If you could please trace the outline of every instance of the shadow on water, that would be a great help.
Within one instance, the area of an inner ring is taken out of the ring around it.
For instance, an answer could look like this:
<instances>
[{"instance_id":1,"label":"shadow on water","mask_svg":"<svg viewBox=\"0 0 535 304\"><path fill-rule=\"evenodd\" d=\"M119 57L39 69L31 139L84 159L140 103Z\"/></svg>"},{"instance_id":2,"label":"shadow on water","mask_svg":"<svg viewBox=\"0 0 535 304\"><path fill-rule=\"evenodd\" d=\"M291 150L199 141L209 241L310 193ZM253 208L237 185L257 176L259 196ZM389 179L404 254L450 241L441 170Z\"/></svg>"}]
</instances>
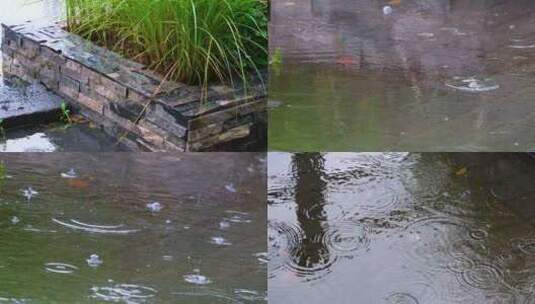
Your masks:
<instances>
[{"instance_id":1,"label":"shadow on water","mask_svg":"<svg viewBox=\"0 0 535 304\"><path fill-rule=\"evenodd\" d=\"M96 155L63 153L41 154L3 154L0 169L0 278L0 302L17 303L93 303L97 302L134 303L265 303L267 295L266 276L266 163L265 154L249 153L230 154L226 153L186 154L177 155L161 154L100 153Z\"/></svg>"},{"instance_id":2,"label":"shadow on water","mask_svg":"<svg viewBox=\"0 0 535 304\"><path fill-rule=\"evenodd\" d=\"M531 203L535 197L533 176L535 160L526 154L484 154L462 153L457 154L357 153L291 154L270 152L268 178L268 270L270 303L417 303L531 303L535 298L534 290L535 234L534 209Z\"/></svg>"},{"instance_id":3,"label":"shadow on water","mask_svg":"<svg viewBox=\"0 0 535 304\"><path fill-rule=\"evenodd\" d=\"M535 4L528 0L514 1L490 0L486 1L452 0L390 1L352 0L306 1L273 1L270 31L270 46L272 54L281 53L282 64L272 64L270 79L270 149L310 151L326 150L349 151L525 151L535 147L532 137L533 129L532 104L535 41L533 41ZM392 13L384 14L383 7L391 5Z\"/></svg>"}]
</instances>

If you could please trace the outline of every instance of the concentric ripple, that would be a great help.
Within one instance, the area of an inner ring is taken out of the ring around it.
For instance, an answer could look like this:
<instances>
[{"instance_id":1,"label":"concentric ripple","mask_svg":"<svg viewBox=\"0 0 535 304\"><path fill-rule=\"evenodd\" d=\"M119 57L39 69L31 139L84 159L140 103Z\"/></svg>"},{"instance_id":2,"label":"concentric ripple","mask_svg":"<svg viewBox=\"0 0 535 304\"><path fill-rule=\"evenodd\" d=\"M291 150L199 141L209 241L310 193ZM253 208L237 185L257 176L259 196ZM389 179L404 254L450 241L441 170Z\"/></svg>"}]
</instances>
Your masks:
<instances>
[{"instance_id":1,"label":"concentric ripple","mask_svg":"<svg viewBox=\"0 0 535 304\"><path fill-rule=\"evenodd\" d=\"M64 263L54 262L52 263L47 263L44 265L46 271L61 274L69 274L73 273L79 269L76 266Z\"/></svg>"},{"instance_id":2,"label":"concentric ripple","mask_svg":"<svg viewBox=\"0 0 535 304\"><path fill-rule=\"evenodd\" d=\"M393 293L387 296L385 299L384 303L395 304L418 304L419 302L416 297L408 293L398 292L397 293Z\"/></svg>"},{"instance_id":3,"label":"concentric ripple","mask_svg":"<svg viewBox=\"0 0 535 304\"><path fill-rule=\"evenodd\" d=\"M513 241L513 246L515 247L523 253L527 255L535 255L535 239L519 239Z\"/></svg>"},{"instance_id":4,"label":"concentric ripple","mask_svg":"<svg viewBox=\"0 0 535 304\"><path fill-rule=\"evenodd\" d=\"M333 226L328 227L328 231L324 235L324 242L330 248L330 252L342 255L350 254L353 256L362 251L366 251L369 247L370 243L370 237L369 239L370 229L364 224L351 221L342 221Z\"/></svg>"},{"instance_id":5,"label":"concentric ripple","mask_svg":"<svg viewBox=\"0 0 535 304\"><path fill-rule=\"evenodd\" d=\"M88 224L72 219L67 222L52 218L52 221L63 226L76 230L79 230L92 233L111 234L127 234L134 233L140 231L137 229L119 229L123 225L100 225Z\"/></svg>"},{"instance_id":6,"label":"concentric ripple","mask_svg":"<svg viewBox=\"0 0 535 304\"><path fill-rule=\"evenodd\" d=\"M337 259L336 255L330 254L328 245L324 243L324 235L320 234L313 236L305 237L304 233L298 226L290 225L283 223L271 223L270 250L269 277L276 276L277 273L283 269L290 271L298 277L302 278L306 281L311 281L320 279L329 273L331 266Z\"/></svg>"},{"instance_id":7,"label":"concentric ripple","mask_svg":"<svg viewBox=\"0 0 535 304\"><path fill-rule=\"evenodd\" d=\"M485 290L499 290L499 288L504 286L504 275L503 271L494 265L488 264L480 264L466 270L461 273L461 279L465 284L474 288Z\"/></svg>"},{"instance_id":8,"label":"concentric ripple","mask_svg":"<svg viewBox=\"0 0 535 304\"><path fill-rule=\"evenodd\" d=\"M118 302L123 301L127 303L131 303L135 301L145 300L156 296L157 290L153 288L139 285L131 284L116 284L118 285L111 286L95 287L91 288L92 293L92 297L99 300L110 302Z\"/></svg>"},{"instance_id":9,"label":"concentric ripple","mask_svg":"<svg viewBox=\"0 0 535 304\"><path fill-rule=\"evenodd\" d=\"M476 93L492 91L499 89L501 86L490 79L478 79L474 77L470 77L465 79L457 78L453 81L449 83L446 83L446 86L460 91Z\"/></svg>"}]
</instances>

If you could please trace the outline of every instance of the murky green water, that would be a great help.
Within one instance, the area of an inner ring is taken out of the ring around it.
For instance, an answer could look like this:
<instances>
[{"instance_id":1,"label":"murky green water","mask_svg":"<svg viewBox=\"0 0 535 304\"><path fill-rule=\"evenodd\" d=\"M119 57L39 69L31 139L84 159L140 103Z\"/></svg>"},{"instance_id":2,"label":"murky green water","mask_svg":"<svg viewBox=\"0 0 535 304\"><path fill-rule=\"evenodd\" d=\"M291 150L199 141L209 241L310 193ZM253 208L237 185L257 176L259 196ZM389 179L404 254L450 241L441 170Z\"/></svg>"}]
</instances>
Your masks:
<instances>
[{"instance_id":1,"label":"murky green water","mask_svg":"<svg viewBox=\"0 0 535 304\"><path fill-rule=\"evenodd\" d=\"M183 154L179 155L104 153L95 155L62 153L42 154L27 153L23 154L4 154L0 159L6 168L4 177L0 182L0 302L27 303L92 303L99 302L140 303L266 303L266 255L265 154Z\"/></svg>"},{"instance_id":2,"label":"murky green water","mask_svg":"<svg viewBox=\"0 0 535 304\"><path fill-rule=\"evenodd\" d=\"M389 2L367 0L291 1L282 0L272 2L272 21L270 35L271 54L281 54L282 63L271 65L269 144L270 150L301 151L525 151L535 148L533 136L535 121L533 115L535 40L533 40L535 3L527 0L513 1L490 0L482 1L445 1L439 0L393 1L391 14L385 15L383 9Z\"/></svg>"},{"instance_id":3,"label":"murky green water","mask_svg":"<svg viewBox=\"0 0 535 304\"><path fill-rule=\"evenodd\" d=\"M535 160L526 154L418 154L396 153L388 154L320 153L300 154L270 153L268 177L269 303L534 303L535 259L534 184Z\"/></svg>"}]
</instances>

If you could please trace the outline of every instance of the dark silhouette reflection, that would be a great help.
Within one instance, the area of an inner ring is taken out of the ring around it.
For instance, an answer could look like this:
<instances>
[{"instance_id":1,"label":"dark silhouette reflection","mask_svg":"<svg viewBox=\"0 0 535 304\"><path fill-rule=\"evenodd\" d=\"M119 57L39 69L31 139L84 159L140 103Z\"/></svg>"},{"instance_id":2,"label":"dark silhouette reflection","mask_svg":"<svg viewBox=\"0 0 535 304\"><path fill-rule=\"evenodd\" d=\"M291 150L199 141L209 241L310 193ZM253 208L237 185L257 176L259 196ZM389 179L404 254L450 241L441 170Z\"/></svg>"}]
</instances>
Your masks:
<instances>
[{"instance_id":1,"label":"dark silhouette reflection","mask_svg":"<svg viewBox=\"0 0 535 304\"><path fill-rule=\"evenodd\" d=\"M305 153L303 154L296 154L293 158L293 172L295 179L295 201L297 205L297 220L300 227L304 234L300 246L295 252L295 260L300 267L307 268L321 268L322 265L328 264L330 257L329 251L324 241L326 217L324 210L325 202L324 191L325 193L326 183L322 177L324 169L324 159L321 153Z\"/></svg>"}]
</instances>

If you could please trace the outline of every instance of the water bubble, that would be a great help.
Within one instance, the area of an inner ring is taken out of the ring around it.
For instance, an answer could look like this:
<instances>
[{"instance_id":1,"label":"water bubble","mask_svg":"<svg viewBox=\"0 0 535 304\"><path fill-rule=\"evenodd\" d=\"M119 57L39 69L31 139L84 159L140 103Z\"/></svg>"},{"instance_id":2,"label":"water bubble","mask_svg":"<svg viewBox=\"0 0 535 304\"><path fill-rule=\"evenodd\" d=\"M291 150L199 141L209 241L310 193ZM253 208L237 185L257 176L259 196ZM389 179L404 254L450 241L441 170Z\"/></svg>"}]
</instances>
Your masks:
<instances>
[{"instance_id":1,"label":"water bubble","mask_svg":"<svg viewBox=\"0 0 535 304\"><path fill-rule=\"evenodd\" d=\"M390 15L393 11L392 7L390 6L384 6L383 9L383 14L386 15Z\"/></svg>"},{"instance_id":2,"label":"water bubble","mask_svg":"<svg viewBox=\"0 0 535 304\"><path fill-rule=\"evenodd\" d=\"M230 223L227 221L221 221L219 224L220 229L225 229L230 227Z\"/></svg>"},{"instance_id":3,"label":"water bubble","mask_svg":"<svg viewBox=\"0 0 535 304\"><path fill-rule=\"evenodd\" d=\"M94 268L99 267L102 263L103 265L103 261L97 254L93 254L89 257L90 258L86 260L89 266Z\"/></svg>"},{"instance_id":4,"label":"water bubble","mask_svg":"<svg viewBox=\"0 0 535 304\"><path fill-rule=\"evenodd\" d=\"M482 229L474 229L469 232L469 236L473 239L477 240L481 240L487 238L488 236L488 232Z\"/></svg>"},{"instance_id":5,"label":"water bubble","mask_svg":"<svg viewBox=\"0 0 535 304\"><path fill-rule=\"evenodd\" d=\"M132 301L137 301L144 300L155 297L157 290L149 287L139 285L131 284L119 284L112 286L94 287L90 288L93 293L92 297L99 300L117 302L136 303Z\"/></svg>"},{"instance_id":6,"label":"water bubble","mask_svg":"<svg viewBox=\"0 0 535 304\"><path fill-rule=\"evenodd\" d=\"M24 189L20 191L22 192L24 197L29 201L34 197L40 194L31 187L26 188L28 189Z\"/></svg>"},{"instance_id":7,"label":"water bubble","mask_svg":"<svg viewBox=\"0 0 535 304\"><path fill-rule=\"evenodd\" d=\"M184 280L189 283L197 285L206 285L211 283L211 279L210 281L207 277L196 273L197 274L188 274L183 276Z\"/></svg>"},{"instance_id":8,"label":"water bubble","mask_svg":"<svg viewBox=\"0 0 535 304\"><path fill-rule=\"evenodd\" d=\"M214 244L221 246L228 246L232 244L226 240L222 237L212 237L211 239L211 243Z\"/></svg>"},{"instance_id":9,"label":"water bubble","mask_svg":"<svg viewBox=\"0 0 535 304\"><path fill-rule=\"evenodd\" d=\"M246 289L234 289L234 294L240 299L253 302L256 301L260 301L265 300L265 296L260 294L258 291Z\"/></svg>"},{"instance_id":10,"label":"water bubble","mask_svg":"<svg viewBox=\"0 0 535 304\"><path fill-rule=\"evenodd\" d=\"M64 173L61 173L61 177L67 179L73 179L78 177L78 176L74 169L72 167L68 172Z\"/></svg>"},{"instance_id":11,"label":"water bubble","mask_svg":"<svg viewBox=\"0 0 535 304\"><path fill-rule=\"evenodd\" d=\"M146 205L146 207L152 212L160 212L163 208L163 206L158 202L151 202Z\"/></svg>"},{"instance_id":12,"label":"water bubble","mask_svg":"<svg viewBox=\"0 0 535 304\"><path fill-rule=\"evenodd\" d=\"M20 221L20 220L17 216L13 216L11 219L11 223L15 225L19 223Z\"/></svg>"},{"instance_id":13,"label":"water bubble","mask_svg":"<svg viewBox=\"0 0 535 304\"><path fill-rule=\"evenodd\" d=\"M173 260L173 256L167 255L166 255L162 257L163 259L163 260L167 261L171 261Z\"/></svg>"},{"instance_id":14,"label":"water bubble","mask_svg":"<svg viewBox=\"0 0 535 304\"><path fill-rule=\"evenodd\" d=\"M76 266L68 264L62 263L46 263L45 266L45 270L49 272L57 273L62 274L70 274L79 269Z\"/></svg>"},{"instance_id":15,"label":"water bubble","mask_svg":"<svg viewBox=\"0 0 535 304\"><path fill-rule=\"evenodd\" d=\"M225 189L230 192L235 193L237 192L237 189L236 189L234 184L230 183L232 184L229 184L225 185Z\"/></svg>"}]
</instances>

